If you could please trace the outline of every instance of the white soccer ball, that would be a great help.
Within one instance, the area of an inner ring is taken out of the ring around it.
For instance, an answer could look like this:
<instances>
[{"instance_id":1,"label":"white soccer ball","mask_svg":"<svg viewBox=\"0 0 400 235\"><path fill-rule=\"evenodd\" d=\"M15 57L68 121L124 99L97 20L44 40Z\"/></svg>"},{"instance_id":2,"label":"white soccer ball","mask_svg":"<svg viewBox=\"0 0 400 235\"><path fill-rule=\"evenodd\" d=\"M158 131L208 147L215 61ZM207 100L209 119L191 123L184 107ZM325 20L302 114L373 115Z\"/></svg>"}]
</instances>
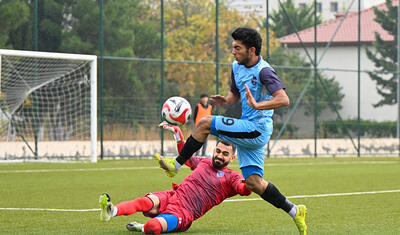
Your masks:
<instances>
[{"instance_id":1,"label":"white soccer ball","mask_svg":"<svg viewBox=\"0 0 400 235\"><path fill-rule=\"evenodd\" d=\"M191 116L192 112L191 106L189 102L185 99L181 97L176 96L172 97L171 97L164 102L161 113L163 118L169 123L173 125L185 125L189 120Z\"/></svg>"}]
</instances>

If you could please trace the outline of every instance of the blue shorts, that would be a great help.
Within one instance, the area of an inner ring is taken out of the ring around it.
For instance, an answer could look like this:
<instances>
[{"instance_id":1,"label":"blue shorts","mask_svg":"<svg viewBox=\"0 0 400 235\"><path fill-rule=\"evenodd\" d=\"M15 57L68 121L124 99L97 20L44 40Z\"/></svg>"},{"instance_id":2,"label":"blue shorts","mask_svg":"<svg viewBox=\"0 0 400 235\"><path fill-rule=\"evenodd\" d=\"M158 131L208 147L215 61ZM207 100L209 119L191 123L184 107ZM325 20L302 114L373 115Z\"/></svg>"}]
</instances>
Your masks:
<instances>
[{"instance_id":1,"label":"blue shorts","mask_svg":"<svg viewBox=\"0 0 400 235\"><path fill-rule=\"evenodd\" d=\"M157 216L155 217L160 217L164 218L167 223L167 232L170 232L176 228L178 224L178 220L177 216L170 214L160 214Z\"/></svg>"},{"instance_id":2,"label":"blue shorts","mask_svg":"<svg viewBox=\"0 0 400 235\"><path fill-rule=\"evenodd\" d=\"M256 166L262 170L264 169L264 159L265 155L264 153L265 147L269 140L272 132L272 121L270 118L260 124L246 120L225 117L223 116L214 116L211 124L210 133L220 138L230 142L237 146L237 153L239 164L239 169L248 166Z\"/></svg>"},{"instance_id":3,"label":"blue shorts","mask_svg":"<svg viewBox=\"0 0 400 235\"><path fill-rule=\"evenodd\" d=\"M262 169L257 166L250 166L252 165L240 168L242 172L242 174L244 178L245 179L246 179L251 175L256 174L262 177L260 178L263 178L263 169Z\"/></svg>"}]
</instances>

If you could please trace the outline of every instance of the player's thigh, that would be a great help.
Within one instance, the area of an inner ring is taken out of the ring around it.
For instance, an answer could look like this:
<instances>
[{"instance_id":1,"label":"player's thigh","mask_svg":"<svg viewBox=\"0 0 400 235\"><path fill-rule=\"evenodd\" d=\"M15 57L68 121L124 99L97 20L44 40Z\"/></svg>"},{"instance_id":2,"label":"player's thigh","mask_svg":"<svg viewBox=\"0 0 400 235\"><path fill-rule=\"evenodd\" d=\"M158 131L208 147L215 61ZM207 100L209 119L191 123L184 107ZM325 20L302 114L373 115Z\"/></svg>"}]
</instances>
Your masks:
<instances>
[{"instance_id":1,"label":"player's thigh","mask_svg":"<svg viewBox=\"0 0 400 235\"><path fill-rule=\"evenodd\" d=\"M243 172L242 168L248 166L253 166L259 168L261 173L260 176L264 176L263 175L262 173L264 169L265 151L265 146L263 146L259 148L248 148L241 146L237 145L237 154L239 165L242 171L242 173L246 173L244 172ZM249 175L253 174L253 172L249 172L248 176ZM247 174L243 174L244 176Z\"/></svg>"},{"instance_id":2,"label":"player's thigh","mask_svg":"<svg viewBox=\"0 0 400 235\"><path fill-rule=\"evenodd\" d=\"M149 217L153 217L164 211L168 205L169 202L175 193L173 190L165 190L167 191L159 192L155 192L147 194L145 195L153 201L153 207L150 211L142 213L146 216Z\"/></svg>"},{"instance_id":3,"label":"player's thigh","mask_svg":"<svg viewBox=\"0 0 400 235\"><path fill-rule=\"evenodd\" d=\"M264 146L269 141L270 135L269 133L263 130L254 123L249 121L221 116L214 116L212 120L210 130L211 134L233 143L237 145L252 149L253 148L259 148Z\"/></svg>"}]
</instances>

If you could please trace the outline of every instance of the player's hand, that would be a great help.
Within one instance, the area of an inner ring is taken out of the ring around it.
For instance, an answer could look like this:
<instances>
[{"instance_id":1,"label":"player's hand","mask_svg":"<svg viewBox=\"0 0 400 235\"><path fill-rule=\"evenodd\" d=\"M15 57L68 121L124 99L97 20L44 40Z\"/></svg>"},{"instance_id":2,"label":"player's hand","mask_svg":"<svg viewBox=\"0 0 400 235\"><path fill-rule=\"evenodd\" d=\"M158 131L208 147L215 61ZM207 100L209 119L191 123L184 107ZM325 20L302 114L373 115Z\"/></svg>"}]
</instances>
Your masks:
<instances>
[{"instance_id":1,"label":"player's hand","mask_svg":"<svg viewBox=\"0 0 400 235\"><path fill-rule=\"evenodd\" d=\"M253 192L247 188L246 185L244 178L243 180L241 180L238 186L238 191L240 195L244 196L248 196Z\"/></svg>"},{"instance_id":2,"label":"player's hand","mask_svg":"<svg viewBox=\"0 0 400 235\"><path fill-rule=\"evenodd\" d=\"M258 104L252 95L251 91L250 90L246 84L245 85L246 91L245 96L246 94L247 103L251 108L256 109L257 109L257 104Z\"/></svg>"},{"instance_id":3,"label":"player's hand","mask_svg":"<svg viewBox=\"0 0 400 235\"><path fill-rule=\"evenodd\" d=\"M175 133L174 126L165 121L164 121L160 123L159 126L159 127L169 131L173 133Z\"/></svg>"},{"instance_id":4,"label":"player's hand","mask_svg":"<svg viewBox=\"0 0 400 235\"><path fill-rule=\"evenodd\" d=\"M164 121L159 124L159 127L169 131L173 133L174 135L175 140L179 143L184 141L184 138L181 129L177 126L172 125L165 121Z\"/></svg>"},{"instance_id":5,"label":"player's hand","mask_svg":"<svg viewBox=\"0 0 400 235\"><path fill-rule=\"evenodd\" d=\"M225 97L221 95L217 94L219 95L214 95L210 97L210 101L218 106L221 106L227 103L227 101Z\"/></svg>"}]
</instances>

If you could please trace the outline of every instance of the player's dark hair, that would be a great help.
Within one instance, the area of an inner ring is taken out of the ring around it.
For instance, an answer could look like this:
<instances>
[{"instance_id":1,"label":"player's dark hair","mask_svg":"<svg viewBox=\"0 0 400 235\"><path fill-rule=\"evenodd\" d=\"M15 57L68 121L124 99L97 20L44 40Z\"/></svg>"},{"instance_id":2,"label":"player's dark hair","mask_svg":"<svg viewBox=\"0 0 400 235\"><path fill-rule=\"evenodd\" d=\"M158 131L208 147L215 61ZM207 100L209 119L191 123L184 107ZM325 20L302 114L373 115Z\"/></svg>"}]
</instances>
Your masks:
<instances>
[{"instance_id":1,"label":"player's dark hair","mask_svg":"<svg viewBox=\"0 0 400 235\"><path fill-rule=\"evenodd\" d=\"M216 145L219 145L217 144L221 143L227 146L232 146L232 154L235 154L236 150L236 146L233 144L227 141L220 139L218 140Z\"/></svg>"},{"instance_id":2,"label":"player's dark hair","mask_svg":"<svg viewBox=\"0 0 400 235\"><path fill-rule=\"evenodd\" d=\"M247 49L252 48L250 47L255 47L256 50L255 53L258 57L260 55L262 44L262 39L259 33L255 30L251 28L246 28L242 27L244 28L237 28L231 35L234 40L236 40L241 41L243 45L245 45Z\"/></svg>"},{"instance_id":3,"label":"player's dark hair","mask_svg":"<svg viewBox=\"0 0 400 235\"><path fill-rule=\"evenodd\" d=\"M202 94L201 93L200 98L208 97L208 95L206 94Z\"/></svg>"}]
</instances>

